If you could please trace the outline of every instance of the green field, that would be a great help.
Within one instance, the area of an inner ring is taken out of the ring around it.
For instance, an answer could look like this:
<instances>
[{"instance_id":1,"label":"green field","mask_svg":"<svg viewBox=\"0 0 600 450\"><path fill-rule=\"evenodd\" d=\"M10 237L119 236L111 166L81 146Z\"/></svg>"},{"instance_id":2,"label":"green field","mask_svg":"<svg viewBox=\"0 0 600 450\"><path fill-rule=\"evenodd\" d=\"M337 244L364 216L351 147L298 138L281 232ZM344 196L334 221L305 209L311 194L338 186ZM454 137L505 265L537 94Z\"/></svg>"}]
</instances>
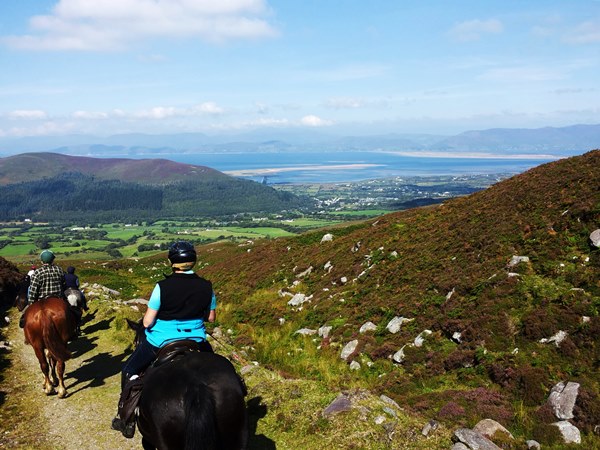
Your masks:
<instances>
[{"instance_id":1,"label":"green field","mask_svg":"<svg viewBox=\"0 0 600 450\"><path fill-rule=\"evenodd\" d=\"M234 221L228 224L218 224L214 222L198 222L189 220L175 221L171 220L137 224L123 223L97 224L85 226L63 226L27 223L20 226L12 224L0 225L0 256L21 263L35 262L43 248L50 248L58 255L62 255L72 259L103 259L147 256L164 250L169 243L178 240L187 240L198 244L224 240L241 241L291 236L305 230L328 226L341 222L341 220L310 218L297 218L285 220L278 218L250 219Z\"/></svg>"}]
</instances>

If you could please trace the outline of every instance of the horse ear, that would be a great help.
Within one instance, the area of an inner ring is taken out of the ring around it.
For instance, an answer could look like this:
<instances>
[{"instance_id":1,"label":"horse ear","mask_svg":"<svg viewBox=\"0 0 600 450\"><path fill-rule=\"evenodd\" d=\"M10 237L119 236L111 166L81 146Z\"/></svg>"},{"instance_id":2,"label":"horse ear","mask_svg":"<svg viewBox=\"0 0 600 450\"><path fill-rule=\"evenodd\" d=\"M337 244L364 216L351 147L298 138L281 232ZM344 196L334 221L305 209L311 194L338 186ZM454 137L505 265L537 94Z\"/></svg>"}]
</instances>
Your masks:
<instances>
[{"instance_id":1,"label":"horse ear","mask_svg":"<svg viewBox=\"0 0 600 450\"><path fill-rule=\"evenodd\" d=\"M138 331L140 328L140 322L135 322L127 318L126 318L129 328L135 331Z\"/></svg>"}]
</instances>

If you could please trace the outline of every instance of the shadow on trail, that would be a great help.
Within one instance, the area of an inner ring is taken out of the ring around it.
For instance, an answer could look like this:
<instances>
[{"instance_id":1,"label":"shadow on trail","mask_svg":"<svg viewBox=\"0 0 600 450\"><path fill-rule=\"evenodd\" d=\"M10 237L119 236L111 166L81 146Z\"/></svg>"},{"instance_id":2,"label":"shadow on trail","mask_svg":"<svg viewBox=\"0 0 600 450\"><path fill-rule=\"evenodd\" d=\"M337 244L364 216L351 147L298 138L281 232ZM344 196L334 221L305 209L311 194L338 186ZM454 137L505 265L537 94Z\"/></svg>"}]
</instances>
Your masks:
<instances>
[{"instance_id":1,"label":"shadow on trail","mask_svg":"<svg viewBox=\"0 0 600 450\"><path fill-rule=\"evenodd\" d=\"M123 352L121 355L115 355L108 353L100 353L86 360L82 361L82 366L68 373L68 379L75 379L74 382L67 386L68 390L78 386L76 390L70 392L70 395L90 387L96 387L104 385L106 379L120 373L123 359L128 353Z\"/></svg>"},{"instance_id":2,"label":"shadow on trail","mask_svg":"<svg viewBox=\"0 0 600 450\"><path fill-rule=\"evenodd\" d=\"M101 386L105 384L105 380L121 372L122 362L127 353L123 353L119 355L103 352L81 361L81 366L73 371L69 371L67 375L69 381L73 380L67 388L72 389L76 387L76 390L71 391L70 396L86 388ZM99 331L108 330L113 319L106 319L85 327L84 325L94 319L94 313L88 313L83 320L81 329L84 334L71 343L70 347L75 357L83 355L97 346L93 343L99 338L89 336Z\"/></svg>"},{"instance_id":3,"label":"shadow on trail","mask_svg":"<svg viewBox=\"0 0 600 450\"><path fill-rule=\"evenodd\" d=\"M249 436L248 445L248 450L275 450L276 446L274 441L262 434L258 435L256 433L258 425L258 421L267 415L267 406L261 403L262 401L262 397L255 397L247 401L248 421L248 432Z\"/></svg>"}]
</instances>

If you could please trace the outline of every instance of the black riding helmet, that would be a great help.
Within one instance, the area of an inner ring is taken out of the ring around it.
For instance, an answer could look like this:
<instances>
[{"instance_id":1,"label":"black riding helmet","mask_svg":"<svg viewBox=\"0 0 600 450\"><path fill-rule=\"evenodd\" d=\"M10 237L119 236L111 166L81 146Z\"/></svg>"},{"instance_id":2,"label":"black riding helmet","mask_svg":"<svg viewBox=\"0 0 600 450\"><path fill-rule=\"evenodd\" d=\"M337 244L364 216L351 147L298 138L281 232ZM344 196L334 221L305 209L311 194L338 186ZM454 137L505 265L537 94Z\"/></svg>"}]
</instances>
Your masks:
<instances>
[{"instance_id":1,"label":"black riding helmet","mask_svg":"<svg viewBox=\"0 0 600 450\"><path fill-rule=\"evenodd\" d=\"M170 245L169 249L168 258L172 265L174 264L187 263L194 263L197 261L197 257L196 252L194 247L191 243L184 241L178 241Z\"/></svg>"}]
</instances>

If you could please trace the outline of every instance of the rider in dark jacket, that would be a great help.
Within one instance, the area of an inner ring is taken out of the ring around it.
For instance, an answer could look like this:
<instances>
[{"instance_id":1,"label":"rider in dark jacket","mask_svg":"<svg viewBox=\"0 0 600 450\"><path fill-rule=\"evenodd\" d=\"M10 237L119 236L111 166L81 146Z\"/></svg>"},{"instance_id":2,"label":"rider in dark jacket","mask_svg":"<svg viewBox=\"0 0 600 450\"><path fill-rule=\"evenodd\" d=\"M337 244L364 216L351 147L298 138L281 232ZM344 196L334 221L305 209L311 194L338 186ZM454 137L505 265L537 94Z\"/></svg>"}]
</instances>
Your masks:
<instances>
[{"instance_id":1,"label":"rider in dark jacket","mask_svg":"<svg viewBox=\"0 0 600 450\"><path fill-rule=\"evenodd\" d=\"M178 340L195 340L200 350L212 352L212 348L206 339L205 321L214 322L216 318L216 299L211 283L192 271L197 259L196 252L192 244L181 240L170 245L168 257L171 264L173 273L165 279L157 283L150 297L147 310L143 318L143 324L146 329L144 334L145 338L141 341L125 363L122 370L122 390L129 380L134 380L152 363L161 347ZM112 428L122 432L125 437L132 437L135 430L135 422L127 423L118 416L112 421Z\"/></svg>"}]
</instances>

